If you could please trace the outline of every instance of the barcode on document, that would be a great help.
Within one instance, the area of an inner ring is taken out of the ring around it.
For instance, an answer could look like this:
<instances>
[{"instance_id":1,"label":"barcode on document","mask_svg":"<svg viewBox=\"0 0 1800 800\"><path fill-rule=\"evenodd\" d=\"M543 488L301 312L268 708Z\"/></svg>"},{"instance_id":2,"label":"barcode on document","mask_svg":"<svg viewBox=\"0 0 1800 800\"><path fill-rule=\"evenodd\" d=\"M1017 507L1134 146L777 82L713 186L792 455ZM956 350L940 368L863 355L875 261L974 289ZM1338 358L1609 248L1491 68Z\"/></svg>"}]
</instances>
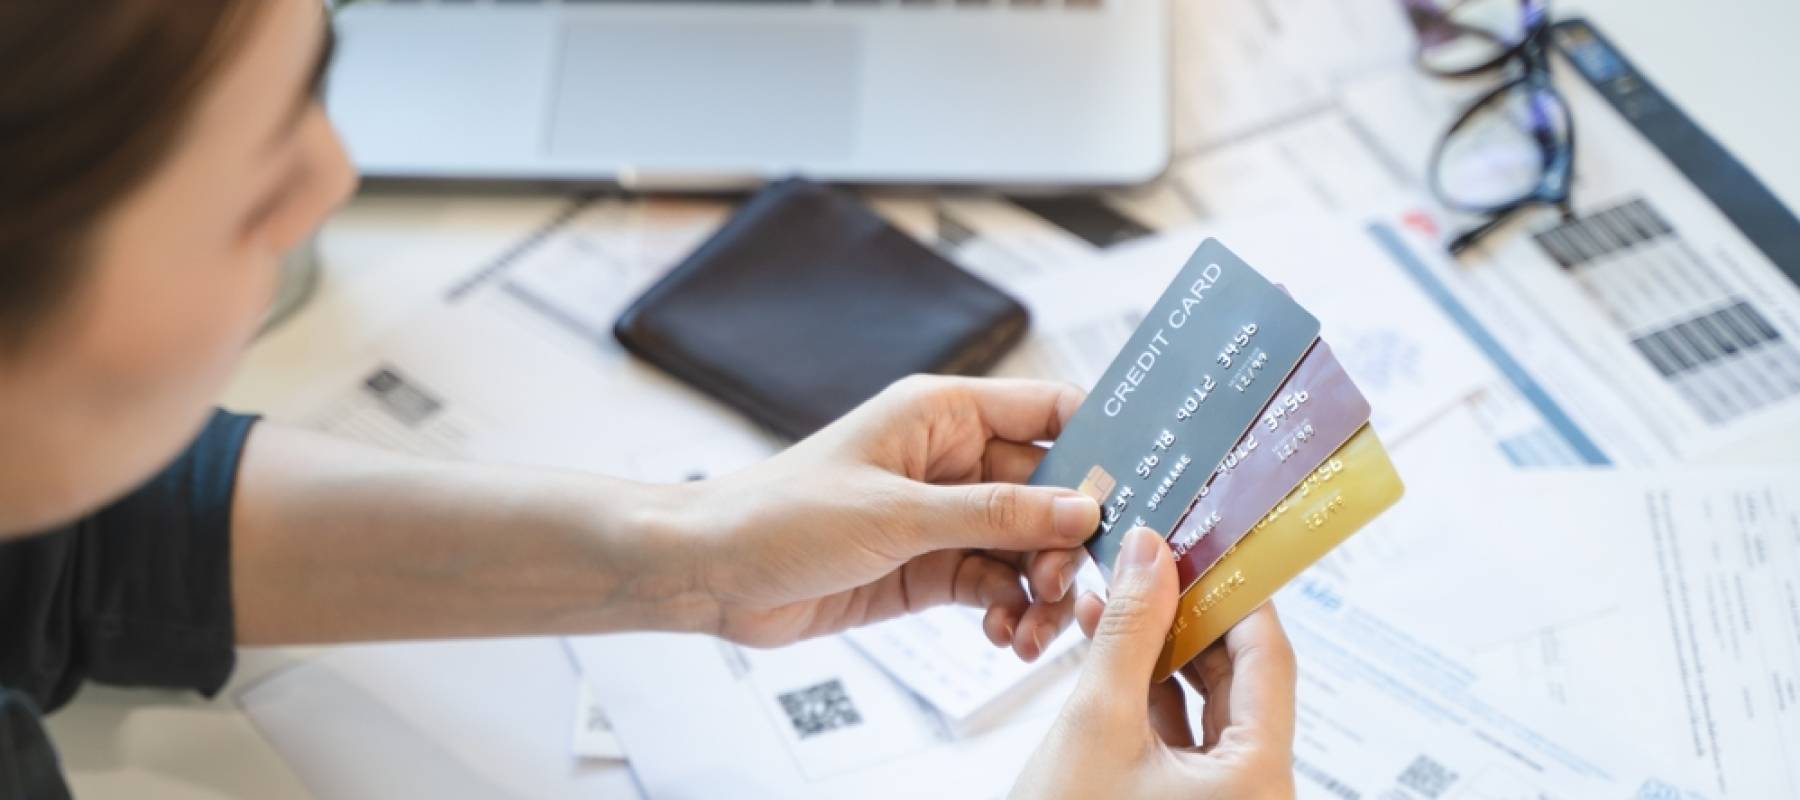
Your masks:
<instances>
[{"instance_id":1,"label":"barcode on document","mask_svg":"<svg viewBox=\"0 0 1800 800\"><path fill-rule=\"evenodd\" d=\"M779 695L779 701L800 738L806 738L838 729L859 725L862 719L840 680L834 679L812 686Z\"/></svg>"},{"instance_id":2,"label":"barcode on document","mask_svg":"<svg viewBox=\"0 0 1800 800\"><path fill-rule=\"evenodd\" d=\"M1563 223L1534 235L1535 241L1565 269L1587 264L1638 246L1649 244L1673 234L1673 227L1643 199L1635 198L1624 203Z\"/></svg>"},{"instance_id":3,"label":"barcode on document","mask_svg":"<svg viewBox=\"0 0 1800 800\"><path fill-rule=\"evenodd\" d=\"M1709 424L1718 426L1800 394L1800 349L1777 330L1745 287L1726 282L1682 239L1668 221L1640 197L1561 223L1534 236L1544 252L1581 281L1583 287L1624 332L1647 362Z\"/></svg>"}]
</instances>

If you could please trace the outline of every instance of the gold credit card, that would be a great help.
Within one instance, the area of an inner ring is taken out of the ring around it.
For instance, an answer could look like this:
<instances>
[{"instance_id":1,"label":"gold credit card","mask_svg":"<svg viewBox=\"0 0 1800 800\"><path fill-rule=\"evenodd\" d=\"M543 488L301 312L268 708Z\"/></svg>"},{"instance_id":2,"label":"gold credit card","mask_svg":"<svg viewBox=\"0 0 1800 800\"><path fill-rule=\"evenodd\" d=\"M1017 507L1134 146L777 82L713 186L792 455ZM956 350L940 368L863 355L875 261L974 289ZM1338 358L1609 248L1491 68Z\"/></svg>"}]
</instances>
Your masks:
<instances>
[{"instance_id":1,"label":"gold credit card","mask_svg":"<svg viewBox=\"0 0 1800 800\"><path fill-rule=\"evenodd\" d=\"M1309 474L1246 535L1182 593L1175 619L1158 662L1154 680L1162 681L1221 637L1231 627L1276 593L1282 586L1397 501L1403 493L1403 485L1379 439L1370 427L1366 425Z\"/></svg>"}]
</instances>

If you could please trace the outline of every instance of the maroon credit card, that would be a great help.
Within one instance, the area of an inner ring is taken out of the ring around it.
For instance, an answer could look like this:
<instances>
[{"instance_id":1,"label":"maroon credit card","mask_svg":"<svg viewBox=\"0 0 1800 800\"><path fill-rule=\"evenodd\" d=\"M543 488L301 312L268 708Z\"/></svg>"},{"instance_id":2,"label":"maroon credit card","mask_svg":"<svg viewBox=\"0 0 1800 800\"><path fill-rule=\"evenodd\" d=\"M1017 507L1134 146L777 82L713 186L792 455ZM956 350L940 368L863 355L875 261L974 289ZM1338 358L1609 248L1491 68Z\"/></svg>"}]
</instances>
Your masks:
<instances>
[{"instance_id":1,"label":"maroon credit card","mask_svg":"<svg viewBox=\"0 0 1800 800\"><path fill-rule=\"evenodd\" d=\"M1196 501L1168 538L1177 562L1182 590L1207 570L1312 471L1370 419L1371 407L1322 340L1312 347L1265 408L1253 426L1220 464Z\"/></svg>"}]
</instances>

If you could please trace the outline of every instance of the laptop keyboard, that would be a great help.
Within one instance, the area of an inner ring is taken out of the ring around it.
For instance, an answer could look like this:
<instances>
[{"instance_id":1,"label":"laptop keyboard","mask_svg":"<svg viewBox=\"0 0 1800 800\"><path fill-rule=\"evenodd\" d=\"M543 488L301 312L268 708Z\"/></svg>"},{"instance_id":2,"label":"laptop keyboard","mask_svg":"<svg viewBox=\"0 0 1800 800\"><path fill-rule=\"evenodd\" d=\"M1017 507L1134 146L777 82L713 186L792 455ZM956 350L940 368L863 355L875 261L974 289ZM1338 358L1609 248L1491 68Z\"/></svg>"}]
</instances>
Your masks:
<instances>
[{"instance_id":1,"label":"laptop keyboard","mask_svg":"<svg viewBox=\"0 0 1800 800\"><path fill-rule=\"evenodd\" d=\"M743 5L761 4L791 6L808 5L854 7L859 8L900 7L918 9L961 9L1006 8L1037 9L1041 8L1083 10L1100 8L1108 0L653 0L660 3ZM592 5L630 3L644 3L649 0L384 0L389 5L423 6L430 5L454 5L463 6L487 4L492 5Z\"/></svg>"}]
</instances>

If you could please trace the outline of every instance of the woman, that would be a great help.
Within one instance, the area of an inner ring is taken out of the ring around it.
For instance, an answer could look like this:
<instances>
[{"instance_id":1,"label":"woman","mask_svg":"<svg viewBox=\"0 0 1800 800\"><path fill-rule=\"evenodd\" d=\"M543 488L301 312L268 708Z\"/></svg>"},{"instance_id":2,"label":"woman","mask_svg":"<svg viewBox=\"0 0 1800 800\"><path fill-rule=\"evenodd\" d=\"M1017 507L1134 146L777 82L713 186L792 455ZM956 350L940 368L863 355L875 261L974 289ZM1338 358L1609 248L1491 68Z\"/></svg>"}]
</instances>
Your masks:
<instances>
[{"instance_id":1,"label":"woman","mask_svg":"<svg viewBox=\"0 0 1800 800\"><path fill-rule=\"evenodd\" d=\"M684 486L647 486L587 475L433 462L389 454L210 409L269 301L280 258L352 192L356 181L317 96L331 37L319 0L188 0L178 10L151 0L15 0L0 6L0 392L0 683L0 777L0 797L64 797L67 792L36 714L66 702L84 680L217 690L231 673L234 645L431 637L653 630L699 631L769 647L952 601L983 608L989 639L1030 660L1075 617L1095 641L1077 692L1017 784L1025 796L1291 794L1293 656L1270 610L1250 618L1188 673L1210 698L1197 747L1175 681L1149 687L1149 673L1176 605L1175 570L1166 545L1146 530L1130 537L1108 602L1069 592L1082 538L1098 525L1095 503L1068 490L1019 486L1081 398L1072 388L1032 382L909 378L789 451L738 475Z\"/></svg>"}]
</instances>

